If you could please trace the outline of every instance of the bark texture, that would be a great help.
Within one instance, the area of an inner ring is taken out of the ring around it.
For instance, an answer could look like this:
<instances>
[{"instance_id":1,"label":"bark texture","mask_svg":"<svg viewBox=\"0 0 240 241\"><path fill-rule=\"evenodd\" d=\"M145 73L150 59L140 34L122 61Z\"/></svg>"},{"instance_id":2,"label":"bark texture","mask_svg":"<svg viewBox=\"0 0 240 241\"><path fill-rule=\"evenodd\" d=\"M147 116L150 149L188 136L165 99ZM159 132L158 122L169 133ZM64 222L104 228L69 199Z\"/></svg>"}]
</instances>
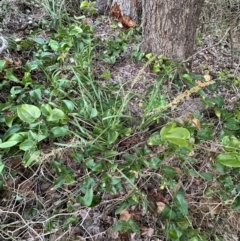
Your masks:
<instances>
[{"instance_id":1,"label":"bark texture","mask_svg":"<svg viewBox=\"0 0 240 241\"><path fill-rule=\"evenodd\" d=\"M136 22L138 22L138 15L139 5L141 1L139 0L113 0L112 3L112 7L116 2L119 5L122 15L126 15L130 17L130 18Z\"/></svg>"},{"instance_id":2,"label":"bark texture","mask_svg":"<svg viewBox=\"0 0 240 241\"><path fill-rule=\"evenodd\" d=\"M199 19L204 0L142 0L142 9L143 13L142 18L142 23L143 35L141 47L143 52L151 52L158 55L163 54L172 59L183 61L193 54L193 50L194 48L196 31L199 23Z\"/></svg>"},{"instance_id":3,"label":"bark texture","mask_svg":"<svg viewBox=\"0 0 240 241\"><path fill-rule=\"evenodd\" d=\"M110 7L111 3L111 0L96 0L95 7L98 11L100 14L104 14Z\"/></svg>"}]
</instances>

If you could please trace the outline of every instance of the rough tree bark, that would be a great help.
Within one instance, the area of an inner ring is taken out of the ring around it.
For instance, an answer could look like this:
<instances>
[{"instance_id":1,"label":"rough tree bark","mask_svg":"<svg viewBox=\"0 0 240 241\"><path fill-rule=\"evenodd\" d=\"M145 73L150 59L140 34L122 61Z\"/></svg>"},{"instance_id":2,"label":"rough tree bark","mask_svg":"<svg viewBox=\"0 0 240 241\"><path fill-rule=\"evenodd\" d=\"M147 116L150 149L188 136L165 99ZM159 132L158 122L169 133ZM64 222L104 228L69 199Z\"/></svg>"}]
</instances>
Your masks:
<instances>
[{"instance_id":1,"label":"rough tree bark","mask_svg":"<svg viewBox=\"0 0 240 241\"><path fill-rule=\"evenodd\" d=\"M142 29L143 33L141 46L142 52L150 52L158 55L163 54L172 59L183 61L193 54L196 31L199 23L199 19L204 0L142 0Z\"/></svg>"}]
</instances>

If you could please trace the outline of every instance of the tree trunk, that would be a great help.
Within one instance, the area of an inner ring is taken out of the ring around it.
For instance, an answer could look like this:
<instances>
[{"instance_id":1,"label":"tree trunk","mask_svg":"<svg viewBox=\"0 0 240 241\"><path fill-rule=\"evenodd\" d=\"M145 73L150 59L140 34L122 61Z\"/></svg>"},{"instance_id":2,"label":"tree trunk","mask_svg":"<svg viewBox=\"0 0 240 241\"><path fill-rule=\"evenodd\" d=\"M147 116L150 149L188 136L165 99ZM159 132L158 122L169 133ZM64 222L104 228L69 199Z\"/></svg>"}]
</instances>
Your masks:
<instances>
[{"instance_id":1,"label":"tree trunk","mask_svg":"<svg viewBox=\"0 0 240 241\"><path fill-rule=\"evenodd\" d=\"M128 16L134 21L137 23L138 21L138 14L139 4L140 0L114 0L112 1L112 5L113 7L116 2L119 6L121 11L122 16L124 15Z\"/></svg>"},{"instance_id":2,"label":"tree trunk","mask_svg":"<svg viewBox=\"0 0 240 241\"><path fill-rule=\"evenodd\" d=\"M193 50L194 48L196 31L199 23L199 19L204 0L142 0L142 9L143 13L142 18L142 28L143 34L141 46L141 50L144 52L150 52L158 55L163 54L172 59L182 61L186 59L193 54Z\"/></svg>"}]
</instances>

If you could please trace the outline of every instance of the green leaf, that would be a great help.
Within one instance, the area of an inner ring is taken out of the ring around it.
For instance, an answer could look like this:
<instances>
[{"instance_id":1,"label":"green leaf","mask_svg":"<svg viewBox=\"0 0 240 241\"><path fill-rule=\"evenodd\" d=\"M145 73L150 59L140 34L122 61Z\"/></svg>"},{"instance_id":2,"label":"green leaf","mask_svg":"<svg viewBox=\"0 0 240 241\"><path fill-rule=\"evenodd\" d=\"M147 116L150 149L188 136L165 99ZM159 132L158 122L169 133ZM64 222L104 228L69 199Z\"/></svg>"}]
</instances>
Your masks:
<instances>
[{"instance_id":1,"label":"green leaf","mask_svg":"<svg viewBox=\"0 0 240 241\"><path fill-rule=\"evenodd\" d=\"M63 225L63 229L64 229L68 228L70 224L74 224L75 223L79 220L77 216L73 216L68 218L64 221Z\"/></svg>"},{"instance_id":2,"label":"green leaf","mask_svg":"<svg viewBox=\"0 0 240 241\"><path fill-rule=\"evenodd\" d=\"M171 178L176 176L177 174L176 170L170 166L163 166L162 171L164 174L164 176L168 177L172 177Z\"/></svg>"},{"instance_id":3,"label":"green leaf","mask_svg":"<svg viewBox=\"0 0 240 241\"><path fill-rule=\"evenodd\" d=\"M201 172L200 175L207 181L212 181L213 179L214 174L210 172Z\"/></svg>"},{"instance_id":4,"label":"green leaf","mask_svg":"<svg viewBox=\"0 0 240 241\"><path fill-rule=\"evenodd\" d=\"M82 1L80 7L80 9L84 9L84 8L88 7L89 4L88 1Z\"/></svg>"},{"instance_id":5,"label":"green leaf","mask_svg":"<svg viewBox=\"0 0 240 241\"><path fill-rule=\"evenodd\" d=\"M54 51L58 51L59 47L59 43L55 40L51 39L48 44L49 44L50 48Z\"/></svg>"},{"instance_id":6,"label":"green leaf","mask_svg":"<svg viewBox=\"0 0 240 241\"><path fill-rule=\"evenodd\" d=\"M68 112L72 112L74 109L74 103L72 101L66 100L62 100L62 108Z\"/></svg>"},{"instance_id":7,"label":"green leaf","mask_svg":"<svg viewBox=\"0 0 240 241\"><path fill-rule=\"evenodd\" d=\"M85 206L90 207L92 203L93 199L93 190L91 187L90 189L86 190L85 196L83 197L78 196L76 200L78 203L81 203Z\"/></svg>"},{"instance_id":8,"label":"green leaf","mask_svg":"<svg viewBox=\"0 0 240 241\"><path fill-rule=\"evenodd\" d=\"M24 153L23 160L24 166L26 167L30 166L30 165L38 160L40 155L40 151L36 150L32 150L34 151L27 151Z\"/></svg>"},{"instance_id":9,"label":"green leaf","mask_svg":"<svg viewBox=\"0 0 240 241\"><path fill-rule=\"evenodd\" d=\"M199 130L197 134L198 138L202 139L203 140L212 140L213 138L213 128L204 128L200 130Z\"/></svg>"},{"instance_id":10,"label":"green leaf","mask_svg":"<svg viewBox=\"0 0 240 241\"><path fill-rule=\"evenodd\" d=\"M47 121L51 122L55 122L58 123L58 122L67 120L67 115L61 110L56 108L54 109L49 113L51 114L47 117Z\"/></svg>"},{"instance_id":11,"label":"green leaf","mask_svg":"<svg viewBox=\"0 0 240 241\"><path fill-rule=\"evenodd\" d=\"M240 196L236 197L236 198L232 204L232 206L233 210L238 211L240 211Z\"/></svg>"},{"instance_id":12,"label":"green leaf","mask_svg":"<svg viewBox=\"0 0 240 241\"><path fill-rule=\"evenodd\" d=\"M178 227L182 230L187 229L189 226L189 220L188 222L187 218L183 217L185 218L182 218L176 219L176 223Z\"/></svg>"},{"instance_id":13,"label":"green leaf","mask_svg":"<svg viewBox=\"0 0 240 241\"><path fill-rule=\"evenodd\" d=\"M80 27L76 25L72 25L69 29L68 34L71 36L76 36L80 35L83 31L81 27L80 29Z\"/></svg>"},{"instance_id":14,"label":"green leaf","mask_svg":"<svg viewBox=\"0 0 240 241\"><path fill-rule=\"evenodd\" d=\"M0 163L0 173L1 175L3 171L5 166L2 162L1 160ZM0 187L0 189L1 189L1 188Z\"/></svg>"},{"instance_id":15,"label":"green leaf","mask_svg":"<svg viewBox=\"0 0 240 241\"><path fill-rule=\"evenodd\" d=\"M162 138L167 140L170 142L179 146L189 147L190 146L189 144L190 132L185 128L181 127L177 127L169 129L169 127L168 126L166 130L165 127L163 127L160 133L160 134Z\"/></svg>"},{"instance_id":16,"label":"green leaf","mask_svg":"<svg viewBox=\"0 0 240 241\"><path fill-rule=\"evenodd\" d=\"M8 127L12 127L12 124L14 120L16 117L14 116L5 116L5 123L6 123Z\"/></svg>"},{"instance_id":17,"label":"green leaf","mask_svg":"<svg viewBox=\"0 0 240 241\"><path fill-rule=\"evenodd\" d=\"M185 217L188 213L188 206L186 200L184 196L184 192L183 188L180 188L176 194L175 195L173 201L175 205L181 212Z\"/></svg>"},{"instance_id":18,"label":"green leaf","mask_svg":"<svg viewBox=\"0 0 240 241\"><path fill-rule=\"evenodd\" d=\"M119 135L119 133L118 132L111 129L109 129L107 133L107 137L108 141L109 144L113 144L117 139Z\"/></svg>"},{"instance_id":19,"label":"green leaf","mask_svg":"<svg viewBox=\"0 0 240 241\"><path fill-rule=\"evenodd\" d=\"M100 75L101 78L110 79L111 75L110 71L108 70L107 70Z\"/></svg>"},{"instance_id":20,"label":"green leaf","mask_svg":"<svg viewBox=\"0 0 240 241\"><path fill-rule=\"evenodd\" d=\"M98 115L98 111L94 108L92 108L91 111L90 118L93 118L97 116Z\"/></svg>"},{"instance_id":21,"label":"green leaf","mask_svg":"<svg viewBox=\"0 0 240 241\"><path fill-rule=\"evenodd\" d=\"M25 104L23 104L17 107L17 112L18 116L23 122L30 123L34 122L36 119L40 117L41 113L40 109L37 107L33 105Z\"/></svg>"},{"instance_id":22,"label":"green leaf","mask_svg":"<svg viewBox=\"0 0 240 241\"><path fill-rule=\"evenodd\" d=\"M222 140L222 145L224 146L225 150L229 152L234 151L236 151L240 146L240 141L234 136L224 136Z\"/></svg>"},{"instance_id":23,"label":"green leaf","mask_svg":"<svg viewBox=\"0 0 240 241\"><path fill-rule=\"evenodd\" d=\"M0 143L0 149L4 149L9 148L13 146L14 146L20 142L18 141L8 141L6 142Z\"/></svg>"},{"instance_id":24,"label":"green leaf","mask_svg":"<svg viewBox=\"0 0 240 241\"><path fill-rule=\"evenodd\" d=\"M11 136L17 132L21 129L21 126L19 125L14 125L12 126L6 131L4 135L4 140L3 138L4 142L6 140Z\"/></svg>"},{"instance_id":25,"label":"green leaf","mask_svg":"<svg viewBox=\"0 0 240 241\"><path fill-rule=\"evenodd\" d=\"M132 232L135 233L139 234L140 232L140 230L138 226L134 221L133 219L130 219L127 221L129 225Z\"/></svg>"},{"instance_id":26,"label":"green leaf","mask_svg":"<svg viewBox=\"0 0 240 241\"><path fill-rule=\"evenodd\" d=\"M160 164L163 160L159 159L161 158L155 157L150 158L150 161L149 161L152 168L154 169L158 169Z\"/></svg>"},{"instance_id":27,"label":"green leaf","mask_svg":"<svg viewBox=\"0 0 240 241\"><path fill-rule=\"evenodd\" d=\"M34 141L32 140L26 139L28 140L26 140L19 145L20 150L26 151L32 149L36 145Z\"/></svg>"},{"instance_id":28,"label":"green leaf","mask_svg":"<svg viewBox=\"0 0 240 241\"><path fill-rule=\"evenodd\" d=\"M44 38L36 37L37 38L33 38L33 41L41 45L42 45L46 42Z\"/></svg>"},{"instance_id":29,"label":"green leaf","mask_svg":"<svg viewBox=\"0 0 240 241\"><path fill-rule=\"evenodd\" d=\"M3 70L6 63L6 61L4 60L0 60L0 72Z\"/></svg>"},{"instance_id":30,"label":"green leaf","mask_svg":"<svg viewBox=\"0 0 240 241\"><path fill-rule=\"evenodd\" d=\"M180 230L176 229L170 229L168 232L169 237L174 240L180 240L178 239L182 236L182 232Z\"/></svg>"},{"instance_id":31,"label":"green leaf","mask_svg":"<svg viewBox=\"0 0 240 241\"><path fill-rule=\"evenodd\" d=\"M65 127L53 127L50 131L52 134L54 138L67 136L68 134L69 136L70 132L67 126Z\"/></svg>"},{"instance_id":32,"label":"green leaf","mask_svg":"<svg viewBox=\"0 0 240 241\"><path fill-rule=\"evenodd\" d=\"M236 152L227 152L225 153L219 154L216 159L217 161L226 166L231 167L240 167L240 153Z\"/></svg>"},{"instance_id":33,"label":"green leaf","mask_svg":"<svg viewBox=\"0 0 240 241\"><path fill-rule=\"evenodd\" d=\"M31 97L39 101L41 101L42 100L41 89L36 89L29 92L29 93Z\"/></svg>"},{"instance_id":34,"label":"green leaf","mask_svg":"<svg viewBox=\"0 0 240 241\"><path fill-rule=\"evenodd\" d=\"M13 74L13 70L14 69L10 68L6 70L6 73L4 77L5 78L12 81L16 83L21 83L21 81Z\"/></svg>"},{"instance_id":35,"label":"green leaf","mask_svg":"<svg viewBox=\"0 0 240 241\"><path fill-rule=\"evenodd\" d=\"M159 133L160 132L156 132L152 134L149 138L147 144L151 146L154 145L159 145L163 144L163 141Z\"/></svg>"}]
</instances>

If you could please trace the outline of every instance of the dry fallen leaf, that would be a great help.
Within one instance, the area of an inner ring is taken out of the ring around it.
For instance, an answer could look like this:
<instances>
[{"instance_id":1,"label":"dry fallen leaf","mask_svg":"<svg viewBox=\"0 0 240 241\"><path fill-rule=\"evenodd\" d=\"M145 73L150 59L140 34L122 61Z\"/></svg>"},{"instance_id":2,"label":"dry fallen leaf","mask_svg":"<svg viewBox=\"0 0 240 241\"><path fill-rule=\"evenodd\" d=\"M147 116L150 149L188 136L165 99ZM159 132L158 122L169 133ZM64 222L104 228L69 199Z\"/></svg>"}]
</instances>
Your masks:
<instances>
[{"instance_id":1,"label":"dry fallen leaf","mask_svg":"<svg viewBox=\"0 0 240 241\"><path fill-rule=\"evenodd\" d=\"M206 74L205 76L204 74L204 78L207 82L211 80L211 76Z\"/></svg>"},{"instance_id":2,"label":"dry fallen leaf","mask_svg":"<svg viewBox=\"0 0 240 241\"><path fill-rule=\"evenodd\" d=\"M128 28L132 27L136 27L137 25L129 16L125 15L123 17L118 20L123 24L123 26Z\"/></svg>"},{"instance_id":3,"label":"dry fallen leaf","mask_svg":"<svg viewBox=\"0 0 240 241\"><path fill-rule=\"evenodd\" d=\"M111 9L110 14L111 12L111 15L119 20L122 16L121 11L119 6L115 1L115 3Z\"/></svg>"},{"instance_id":4,"label":"dry fallen leaf","mask_svg":"<svg viewBox=\"0 0 240 241\"><path fill-rule=\"evenodd\" d=\"M161 213L163 211L166 204L162 202L156 202L158 212Z\"/></svg>"},{"instance_id":5,"label":"dry fallen leaf","mask_svg":"<svg viewBox=\"0 0 240 241\"><path fill-rule=\"evenodd\" d=\"M130 17L126 15L122 15L119 5L116 2L111 9L110 14L111 12L111 15L117 19L124 27L128 28L132 27L136 27L137 25Z\"/></svg>"},{"instance_id":6,"label":"dry fallen leaf","mask_svg":"<svg viewBox=\"0 0 240 241\"><path fill-rule=\"evenodd\" d=\"M131 218L131 214L126 210L123 210L120 214L120 220L127 221Z\"/></svg>"},{"instance_id":7,"label":"dry fallen leaf","mask_svg":"<svg viewBox=\"0 0 240 241\"><path fill-rule=\"evenodd\" d=\"M148 235L146 236L151 237L154 233L154 229L152 228L144 227L140 229L144 232L141 233L141 235Z\"/></svg>"}]
</instances>

